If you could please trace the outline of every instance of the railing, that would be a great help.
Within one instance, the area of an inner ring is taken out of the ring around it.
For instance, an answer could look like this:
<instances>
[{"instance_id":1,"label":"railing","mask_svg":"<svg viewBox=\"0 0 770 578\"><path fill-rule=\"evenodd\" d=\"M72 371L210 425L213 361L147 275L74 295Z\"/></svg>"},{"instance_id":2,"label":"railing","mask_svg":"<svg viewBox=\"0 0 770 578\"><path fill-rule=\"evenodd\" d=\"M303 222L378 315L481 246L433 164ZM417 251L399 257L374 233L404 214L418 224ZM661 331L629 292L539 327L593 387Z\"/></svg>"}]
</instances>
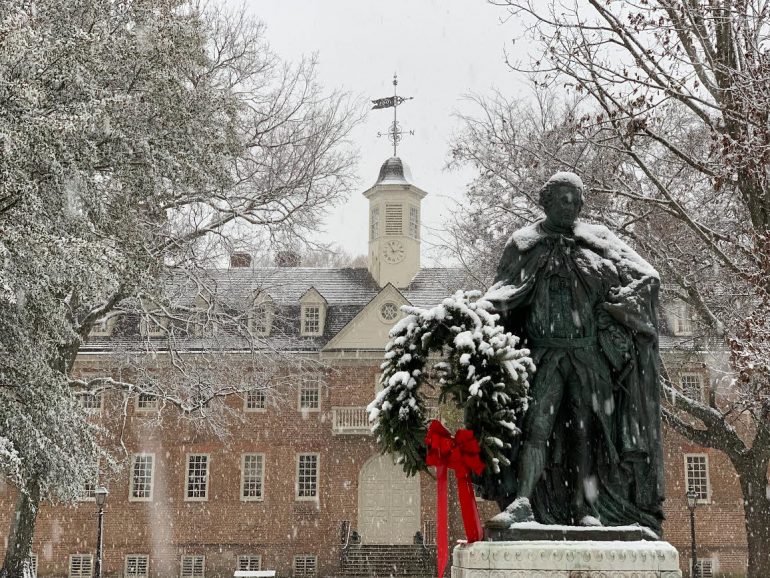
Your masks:
<instances>
[{"instance_id":1,"label":"railing","mask_svg":"<svg viewBox=\"0 0 770 578\"><path fill-rule=\"evenodd\" d=\"M333 434L358 434L371 435L367 412L365 407L332 407L333 421Z\"/></svg>"},{"instance_id":2,"label":"railing","mask_svg":"<svg viewBox=\"0 0 770 578\"><path fill-rule=\"evenodd\" d=\"M436 546L436 520L425 520L423 527L423 544L427 546Z\"/></svg>"},{"instance_id":3,"label":"railing","mask_svg":"<svg viewBox=\"0 0 770 578\"><path fill-rule=\"evenodd\" d=\"M333 421L333 434L348 434L371 435L371 427L368 420L368 415L365 407L332 407ZM425 407L427 420L438 419L439 415L438 407L429 405Z\"/></svg>"}]
</instances>

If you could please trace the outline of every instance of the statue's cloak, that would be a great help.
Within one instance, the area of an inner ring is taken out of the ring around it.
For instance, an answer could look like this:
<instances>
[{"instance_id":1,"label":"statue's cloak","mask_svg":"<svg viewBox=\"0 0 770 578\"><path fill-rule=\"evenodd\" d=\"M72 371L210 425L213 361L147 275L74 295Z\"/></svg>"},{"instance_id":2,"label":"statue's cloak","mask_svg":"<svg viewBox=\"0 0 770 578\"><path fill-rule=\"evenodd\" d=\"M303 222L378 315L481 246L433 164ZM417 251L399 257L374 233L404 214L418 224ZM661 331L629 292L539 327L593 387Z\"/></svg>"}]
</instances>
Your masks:
<instances>
[{"instance_id":1,"label":"statue's cloak","mask_svg":"<svg viewBox=\"0 0 770 578\"><path fill-rule=\"evenodd\" d=\"M544 270L555 252L564 251L570 256L572 269L591 294L596 311L604 320L597 330L598 347L583 352L589 366L602 354L605 374L607 365L611 368L612 390L610 408L606 403L594 404L594 414L601 425L598 455L598 485L593 506L605 525L643 524L660 533L664 484L660 410L658 332L657 316L659 277L654 268L604 226L577 222L572 235L564 236L546 232L539 221L515 232L507 243L497 271L495 287L502 288L499 300L494 298L494 288L490 296L507 330L527 340L526 319L533 300L539 294L538 285L545 278ZM561 463L566 435L563 425L566 418L558 420L551 438L546 470L532 498L535 515L542 523L569 523L568 502L568 477ZM513 466L503 472L502 478L484 480L483 492L504 506L516 496L516 462L519 446L515 444L512 454ZM533 350L536 366L544 354Z\"/></svg>"}]
</instances>

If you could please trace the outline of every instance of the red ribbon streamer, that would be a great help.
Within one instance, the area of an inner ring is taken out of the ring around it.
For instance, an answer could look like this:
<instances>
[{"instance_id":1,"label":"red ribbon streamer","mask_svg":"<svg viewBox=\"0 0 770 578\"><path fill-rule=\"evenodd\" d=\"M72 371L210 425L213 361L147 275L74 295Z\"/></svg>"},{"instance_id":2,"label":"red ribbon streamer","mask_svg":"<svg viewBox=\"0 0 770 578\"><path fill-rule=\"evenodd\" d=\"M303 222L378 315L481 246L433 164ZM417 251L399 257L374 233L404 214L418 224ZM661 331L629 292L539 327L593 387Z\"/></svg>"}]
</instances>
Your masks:
<instances>
[{"instance_id":1,"label":"red ribbon streamer","mask_svg":"<svg viewBox=\"0 0 770 578\"><path fill-rule=\"evenodd\" d=\"M467 543L472 543L482 539L483 533L476 505L473 487L470 478L470 472L480 475L486 467L480 458L480 447L471 430L459 429L453 437L440 421L434 420L430 423L425 439L427 448L426 465L436 467L437 481L437 540L438 578L442 577L448 560L447 479L447 469L453 469L456 473L458 493Z\"/></svg>"}]
</instances>

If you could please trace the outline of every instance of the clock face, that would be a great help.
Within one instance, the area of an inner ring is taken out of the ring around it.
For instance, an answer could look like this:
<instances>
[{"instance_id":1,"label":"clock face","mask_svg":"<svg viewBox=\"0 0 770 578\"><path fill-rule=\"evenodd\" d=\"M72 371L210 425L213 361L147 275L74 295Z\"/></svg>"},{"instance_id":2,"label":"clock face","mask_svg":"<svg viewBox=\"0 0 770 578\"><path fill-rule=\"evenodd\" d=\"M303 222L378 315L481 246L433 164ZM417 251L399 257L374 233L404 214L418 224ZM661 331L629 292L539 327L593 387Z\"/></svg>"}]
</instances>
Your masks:
<instances>
[{"instance_id":1,"label":"clock face","mask_svg":"<svg viewBox=\"0 0 770 578\"><path fill-rule=\"evenodd\" d=\"M385 242L383 250L383 258L387 263L396 264L402 261L405 256L405 252L403 244L399 241L395 240L390 240Z\"/></svg>"}]
</instances>

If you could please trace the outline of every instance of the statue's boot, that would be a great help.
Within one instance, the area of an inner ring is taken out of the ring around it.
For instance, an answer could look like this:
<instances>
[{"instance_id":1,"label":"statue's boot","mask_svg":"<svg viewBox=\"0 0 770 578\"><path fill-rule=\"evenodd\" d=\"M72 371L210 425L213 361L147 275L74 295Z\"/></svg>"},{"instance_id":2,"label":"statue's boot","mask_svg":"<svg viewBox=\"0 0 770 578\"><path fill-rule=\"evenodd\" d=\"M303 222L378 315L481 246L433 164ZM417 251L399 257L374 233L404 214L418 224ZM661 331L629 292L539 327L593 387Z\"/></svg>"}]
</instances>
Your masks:
<instances>
[{"instance_id":1,"label":"statue's boot","mask_svg":"<svg viewBox=\"0 0 770 578\"><path fill-rule=\"evenodd\" d=\"M525 497L519 497L514 500L506 509L493 517L486 522L485 526L490 529L508 529L513 524L524 522L534 522L534 514L529 499Z\"/></svg>"}]
</instances>

